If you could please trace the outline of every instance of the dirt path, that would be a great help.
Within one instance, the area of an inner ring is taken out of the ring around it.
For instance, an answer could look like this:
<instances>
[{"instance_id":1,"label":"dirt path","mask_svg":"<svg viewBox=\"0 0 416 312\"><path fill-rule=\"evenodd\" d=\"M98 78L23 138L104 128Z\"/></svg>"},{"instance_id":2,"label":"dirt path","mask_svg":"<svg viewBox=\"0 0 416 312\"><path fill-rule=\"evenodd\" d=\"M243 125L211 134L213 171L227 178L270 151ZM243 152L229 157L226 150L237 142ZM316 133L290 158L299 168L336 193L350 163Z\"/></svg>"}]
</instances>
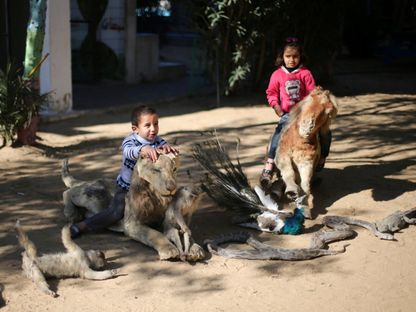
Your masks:
<instances>
[{"instance_id":1,"label":"dirt path","mask_svg":"<svg viewBox=\"0 0 416 312\"><path fill-rule=\"evenodd\" d=\"M380 241L365 230L357 228L358 236L350 241L346 253L302 262L230 260L213 256L204 263L159 262L153 250L117 234L108 232L84 236L76 241L84 248L103 248L110 260L110 267L120 269L123 275L107 281L87 281L78 279L52 280L51 284L60 296L54 299L42 294L20 272L20 253L11 227L18 217L42 252L62 250L59 235L60 229L65 223L62 213L61 195L64 187L60 179L61 158L70 157L71 172L79 178L116 177L120 160L118 145L129 130L128 112L119 112L100 115L90 115L41 126L39 146L0 149L0 282L3 286L4 311L190 311L411 311L415 310L416 272L413 267L416 256L416 227L412 226L395 235L397 242ZM413 208L416 201L416 95L373 94L339 98L340 112L334 125L334 140L326 168L321 174L322 182L313 191L315 195L315 220L306 222L306 232L299 236L285 236L254 232L260 240L276 246L305 247L324 215L347 215L370 221L379 220L393 211ZM233 149L236 137L241 139L241 162L253 185L257 180L269 136L273 130L275 118L265 103L253 101L247 105L237 105L207 110L215 103L213 98L202 98L186 113L183 107L191 103L172 103L159 109L161 116L161 134L171 142L176 142L182 150L183 165L179 176L181 183L190 183L185 170L191 171L196 182L200 170L190 156L190 146L199 139L199 130L217 129L225 144ZM229 215L206 198L193 220L192 229L198 242L220 233L241 229L230 225ZM345 243L334 243L330 248L337 248Z\"/></svg>"}]
</instances>

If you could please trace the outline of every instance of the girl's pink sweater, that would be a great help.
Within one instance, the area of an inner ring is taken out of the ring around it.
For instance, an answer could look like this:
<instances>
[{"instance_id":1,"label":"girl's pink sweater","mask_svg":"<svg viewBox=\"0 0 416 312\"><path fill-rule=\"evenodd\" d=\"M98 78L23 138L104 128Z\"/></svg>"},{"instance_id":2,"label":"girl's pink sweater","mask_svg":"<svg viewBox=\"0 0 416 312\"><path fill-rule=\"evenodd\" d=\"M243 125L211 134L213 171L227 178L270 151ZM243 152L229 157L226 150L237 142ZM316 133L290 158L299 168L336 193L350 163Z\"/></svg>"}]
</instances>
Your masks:
<instances>
[{"instance_id":1,"label":"girl's pink sweater","mask_svg":"<svg viewBox=\"0 0 416 312\"><path fill-rule=\"evenodd\" d=\"M312 91L315 86L315 82L311 72L305 67L301 66L291 73L283 66L280 67L272 73L268 87L266 91L268 103L272 107L279 105L283 112L288 113L294 105L300 101Z\"/></svg>"}]
</instances>

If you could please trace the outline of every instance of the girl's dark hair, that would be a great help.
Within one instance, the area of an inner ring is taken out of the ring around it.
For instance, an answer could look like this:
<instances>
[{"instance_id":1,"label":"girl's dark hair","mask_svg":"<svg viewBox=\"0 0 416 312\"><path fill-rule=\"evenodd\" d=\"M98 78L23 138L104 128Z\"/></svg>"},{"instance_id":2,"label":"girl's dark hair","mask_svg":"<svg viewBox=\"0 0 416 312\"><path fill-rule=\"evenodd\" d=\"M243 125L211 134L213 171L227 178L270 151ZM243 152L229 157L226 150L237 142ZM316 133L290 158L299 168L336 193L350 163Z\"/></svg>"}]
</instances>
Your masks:
<instances>
[{"instance_id":1,"label":"girl's dark hair","mask_svg":"<svg viewBox=\"0 0 416 312\"><path fill-rule=\"evenodd\" d=\"M157 114L156 110L150 107L143 105L142 105L135 108L134 109L131 114L131 121L132 125L137 126L139 125L140 119L142 115L150 114L151 115Z\"/></svg>"},{"instance_id":2,"label":"girl's dark hair","mask_svg":"<svg viewBox=\"0 0 416 312\"><path fill-rule=\"evenodd\" d=\"M280 66L284 65L283 55L286 48L290 47L297 48L299 52L300 56L300 63L304 63L306 60L306 56L305 56L301 42L298 38L294 37L288 37L283 44L276 58L275 63L276 66Z\"/></svg>"}]
</instances>

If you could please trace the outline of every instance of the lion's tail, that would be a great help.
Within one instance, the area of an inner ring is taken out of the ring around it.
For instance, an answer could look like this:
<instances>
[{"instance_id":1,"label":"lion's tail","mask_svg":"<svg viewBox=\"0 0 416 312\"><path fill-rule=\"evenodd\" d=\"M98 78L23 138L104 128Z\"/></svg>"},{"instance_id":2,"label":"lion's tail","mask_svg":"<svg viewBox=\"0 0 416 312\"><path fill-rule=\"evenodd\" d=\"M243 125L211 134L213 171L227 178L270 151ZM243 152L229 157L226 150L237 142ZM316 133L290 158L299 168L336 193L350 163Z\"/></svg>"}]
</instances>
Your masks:
<instances>
[{"instance_id":1,"label":"lion's tail","mask_svg":"<svg viewBox=\"0 0 416 312\"><path fill-rule=\"evenodd\" d=\"M20 221L18 219L15 225L15 228L18 240L20 244L25 250L28 256L31 260L35 260L37 256L37 250L34 244L28 237L26 233L22 228L20 225Z\"/></svg>"},{"instance_id":2,"label":"lion's tail","mask_svg":"<svg viewBox=\"0 0 416 312\"><path fill-rule=\"evenodd\" d=\"M62 167L61 172L62 181L64 182L65 186L69 188L73 186L77 181L73 176L71 176L69 171L68 164L68 158L65 158L62 163Z\"/></svg>"}]
</instances>

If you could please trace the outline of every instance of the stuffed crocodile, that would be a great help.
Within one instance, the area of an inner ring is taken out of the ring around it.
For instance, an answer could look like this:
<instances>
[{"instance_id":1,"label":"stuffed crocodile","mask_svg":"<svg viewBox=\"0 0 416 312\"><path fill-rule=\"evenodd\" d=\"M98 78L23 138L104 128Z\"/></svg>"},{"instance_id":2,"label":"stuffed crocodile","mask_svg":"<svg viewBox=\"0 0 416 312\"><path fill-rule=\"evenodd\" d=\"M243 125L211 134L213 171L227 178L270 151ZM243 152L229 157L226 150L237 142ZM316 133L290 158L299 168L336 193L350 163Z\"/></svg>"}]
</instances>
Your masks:
<instances>
[{"instance_id":1,"label":"stuffed crocodile","mask_svg":"<svg viewBox=\"0 0 416 312\"><path fill-rule=\"evenodd\" d=\"M385 233L393 233L405 228L410 224L416 224L416 208L414 208L403 212L401 211L397 211L386 217L380 221L377 221L375 224L378 231Z\"/></svg>"}]
</instances>

